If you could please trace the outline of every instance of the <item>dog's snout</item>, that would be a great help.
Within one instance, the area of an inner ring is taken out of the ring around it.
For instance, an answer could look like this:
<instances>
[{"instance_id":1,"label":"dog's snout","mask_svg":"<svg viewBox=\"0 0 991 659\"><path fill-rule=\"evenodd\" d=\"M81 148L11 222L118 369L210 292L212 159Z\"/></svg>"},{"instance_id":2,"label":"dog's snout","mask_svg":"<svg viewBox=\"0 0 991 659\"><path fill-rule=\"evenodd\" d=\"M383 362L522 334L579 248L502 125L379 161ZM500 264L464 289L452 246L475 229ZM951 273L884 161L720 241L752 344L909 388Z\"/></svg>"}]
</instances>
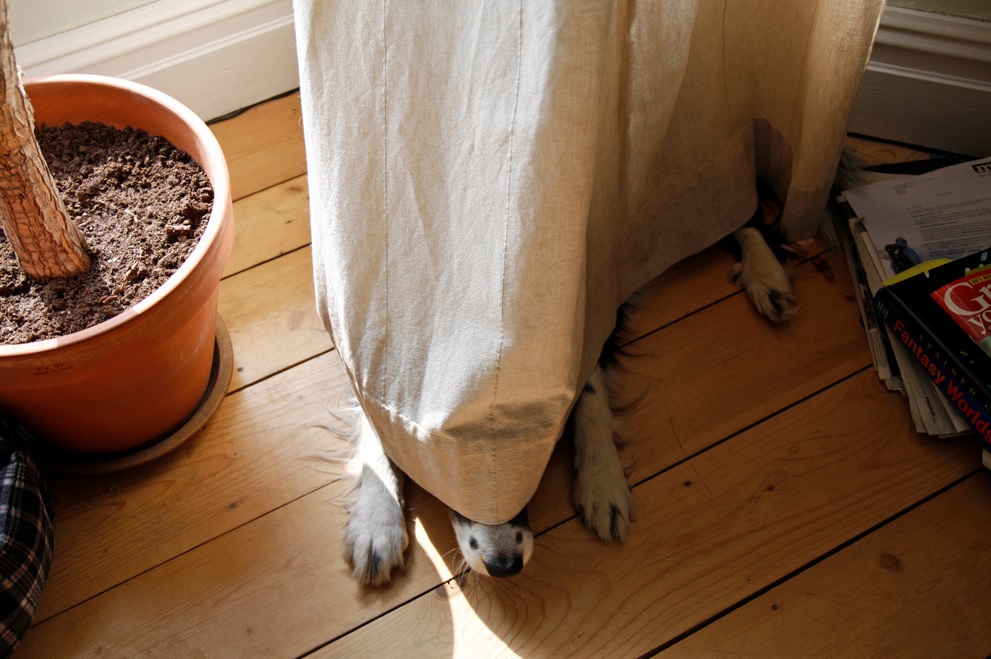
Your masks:
<instances>
[{"instance_id":1,"label":"dog's snout","mask_svg":"<svg viewBox=\"0 0 991 659\"><path fill-rule=\"evenodd\" d=\"M519 554L508 556L501 556L492 561L486 561L485 566L488 572L491 577L502 578L514 576L522 571L524 564L523 557Z\"/></svg>"},{"instance_id":2,"label":"dog's snout","mask_svg":"<svg viewBox=\"0 0 991 659\"><path fill-rule=\"evenodd\" d=\"M477 573L496 578L512 577L522 571L533 550L533 535L527 523L525 508L517 517L506 523L490 525L479 523L466 518L452 510L451 517L457 539L465 564Z\"/></svg>"}]
</instances>

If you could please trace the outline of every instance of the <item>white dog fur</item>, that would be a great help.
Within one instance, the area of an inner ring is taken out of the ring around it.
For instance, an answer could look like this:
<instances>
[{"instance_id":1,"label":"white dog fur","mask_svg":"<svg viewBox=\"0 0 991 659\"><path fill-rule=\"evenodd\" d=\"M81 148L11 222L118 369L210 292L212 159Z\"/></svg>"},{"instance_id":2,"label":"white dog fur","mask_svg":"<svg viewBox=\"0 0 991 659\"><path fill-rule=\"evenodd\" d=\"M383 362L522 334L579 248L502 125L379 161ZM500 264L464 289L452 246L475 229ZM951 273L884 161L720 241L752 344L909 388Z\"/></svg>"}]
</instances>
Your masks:
<instances>
[{"instance_id":1,"label":"white dog fur","mask_svg":"<svg viewBox=\"0 0 991 659\"><path fill-rule=\"evenodd\" d=\"M575 474L572 497L582 523L603 541L622 541L626 536L635 512L635 503L615 445L616 421L611 403L609 381L601 360L582 391L572 413L575 449ZM374 430L359 409L356 421L356 458L360 466L360 479L350 511L345 536L345 556L352 568L354 578L366 585L379 585L389 582L393 573L403 568L405 551L409 541L403 509L402 474L388 459ZM451 517L459 547L468 566L479 574L502 577L511 576L521 571L533 552L533 537L523 510L517 518L501 525L487 525L471 521L452 511ZM793 316L795 305L790 278L757 228L745 227L733 233L742 253L733 270L734 278L745 290L759 312L775 322L784 322Z\"/></svg>"}]
</instances>

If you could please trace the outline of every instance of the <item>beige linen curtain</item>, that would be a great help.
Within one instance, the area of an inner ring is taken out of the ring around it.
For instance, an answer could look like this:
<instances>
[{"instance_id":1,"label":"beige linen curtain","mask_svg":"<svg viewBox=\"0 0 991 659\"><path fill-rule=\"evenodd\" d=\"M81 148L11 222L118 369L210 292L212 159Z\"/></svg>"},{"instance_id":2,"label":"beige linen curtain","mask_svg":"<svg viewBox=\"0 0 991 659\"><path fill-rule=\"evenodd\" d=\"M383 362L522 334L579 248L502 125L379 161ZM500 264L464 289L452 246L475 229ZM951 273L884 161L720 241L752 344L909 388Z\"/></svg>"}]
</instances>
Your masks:
<instances>
[{"instance_id":1,"label":"beige linen curtain","mask_svg":"<svg viewBox=\"0 0 991 659\"><path fill-rule=\"evenodd\" d=\"M809 238L817 226L839 155L850 109L870 51L883 0L660 0L653 2L586 0L481 1L463 0L341 2L296 0L297 40L310 188L316 301L363 408L393 461L423 487L470 519L494 524L512 518L532 497L573 403L611 330L618 306L638 288L682 258L706 247L746 222L756 207L755 178L767 177L785 202L783 225L790 239Z\"/></svg>"}]
</instances>

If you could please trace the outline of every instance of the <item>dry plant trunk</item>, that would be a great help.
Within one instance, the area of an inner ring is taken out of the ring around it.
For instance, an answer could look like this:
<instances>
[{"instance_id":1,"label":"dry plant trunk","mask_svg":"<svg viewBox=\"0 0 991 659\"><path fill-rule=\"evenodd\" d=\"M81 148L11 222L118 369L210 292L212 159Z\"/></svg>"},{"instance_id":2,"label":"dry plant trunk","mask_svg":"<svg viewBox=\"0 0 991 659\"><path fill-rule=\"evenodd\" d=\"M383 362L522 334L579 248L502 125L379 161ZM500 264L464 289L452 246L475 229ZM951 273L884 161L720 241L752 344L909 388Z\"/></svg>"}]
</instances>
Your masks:
<instances>
[{"instance_id":1,"label":"dry plant trunk","mask_svg":"<svg viewBox=\"0 0 991 659\"><path fill-rule=\"evenodd\" d=\"M34 135L33 111L20 83L8 29L7 0L0 0L0 222L25 274L36 279L48 279L74 276L86 271L91 263L82 234L68 215Z\"/></svg>"}]
</instances>

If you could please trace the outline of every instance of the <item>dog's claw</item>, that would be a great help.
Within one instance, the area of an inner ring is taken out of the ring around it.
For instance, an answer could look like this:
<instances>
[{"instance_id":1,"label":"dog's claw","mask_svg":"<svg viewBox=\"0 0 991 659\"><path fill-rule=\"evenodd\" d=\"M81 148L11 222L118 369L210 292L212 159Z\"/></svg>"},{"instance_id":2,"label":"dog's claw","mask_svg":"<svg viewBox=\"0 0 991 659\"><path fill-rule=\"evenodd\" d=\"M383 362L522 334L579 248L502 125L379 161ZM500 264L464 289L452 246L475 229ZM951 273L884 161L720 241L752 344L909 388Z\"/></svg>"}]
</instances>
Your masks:
<instances>
[{"instance_id":1,"label":"dog's claw","mask_svg":"<svg viewBox=\"0 0 991 659\"><path fill-rule=\"evenodd\" d=\"M797 308L794 296L790 290L782 291L775 289L767 290L764 298L760 300L754 300L754 302L760 312L773 322L780 323L784 322L793 317Z\"/></svg>"},{"instance_id":2,"label":"dog's claw","mask_svg":"<svg viewBox=\"0 0 991 659\"><path fill-rule=\"evenodd\" d=\"M610 505L610 532L612 540L616 541L620 541L625 537L626 529L626 521L623 517L620 511L615 505Z\"/></svg>"}]
</instances>

